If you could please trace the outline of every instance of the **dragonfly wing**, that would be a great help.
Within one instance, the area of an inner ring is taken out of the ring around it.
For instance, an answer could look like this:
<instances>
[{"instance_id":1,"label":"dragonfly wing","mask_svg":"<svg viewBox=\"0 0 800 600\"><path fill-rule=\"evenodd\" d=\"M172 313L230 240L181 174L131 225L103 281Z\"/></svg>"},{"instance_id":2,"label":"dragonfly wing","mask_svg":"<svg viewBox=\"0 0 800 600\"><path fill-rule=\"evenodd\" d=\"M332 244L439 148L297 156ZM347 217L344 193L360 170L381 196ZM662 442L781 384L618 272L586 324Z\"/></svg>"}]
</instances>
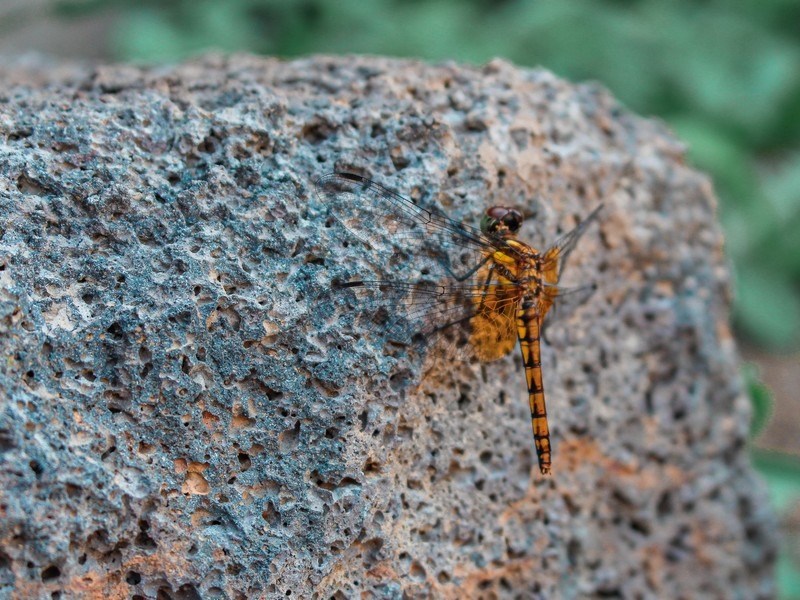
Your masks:
<instances>
[{"instance_id":1,"label":"dragonfly wing","mask_svg":"<svg viewBox=\"0 0 800 600\"><path fill-rule=\"evenodd\" d=\"M511 352L516 344L517 334L516 316L521 292L519 287L491 281L491 267L482 269L481 274L478 279L483 280L486 293L473 299L477 306L474 316L470 319L470 343L480 361L487 362L499 359Z\"/></svg>"},{"instance_id":2,"label":"dragonfly wing","mask_svg":"<svg viewBox=\"0 0 800 600\"><path fill-rule=\"evenodd\" d=\"M317 196L326 207L331 217L348 231L372 252L374 261L391 259L404 262L413 272L439 271L442 275L464 280L475 273L484 260L487 250L491 251L499 246L501 242L483 234L480 230L463 225L434 211L423 208L406 198L365 177L348 173L333 173L320 177L316 182Z\"/></svg>"},{"instance_id":3,"label":"dragonfly wing","mask_svg":"<svg viewBox=\"0 0 800 600\"><path fill-rule=\"evenodd\" d=\"M369 328L376 337L403 344L411 344L415 338L429 336L445 323L459 320L468 315L471 303L465 294L456 293L437 283L424 281L412 283L386 280L358 280L336 285L335 289L342 290L348 289L352 291L359 312L367 316L371 322Z\"/></svg>"},{"instance_id":4,"label":"dragonfly wing","mask_svg":"<svg viewBox=\"0 0 800 600\"><path fill-rule=\"evenodd\" d=\"M351 290L361 314L368 315L370 322L367 326L374 337L403 344L414 345L418 343L427 346L444 338L457 347L462 359L475 354L483 361L493 360L506 354L513 348L515 340L513 290L500 284L475 284L443 285L432 282L407 283L385 280L353 281L336 285L341 290Z\"/></svg>"},{"instance_id":5,"label":"dragonfly wing","mask_svg":"<svg viewBox=\"0 0 800 600\"><path fill-rule=\"evenodd\" d=\"M541 296L541 303L540 314L544 317L550 310L547 320L544 322L549 325L556 321L568 318L595 293L598 287L596 283L593 283L576 287L567 287L551 285L547 285L543 287L543 292Z\"/></svg>"},{"instance_id":6,"label":"dragonfly wing","mask_svg":"<svg viewBox=\"0 0 800 600\"><path fill-rule=\"evenodd\" d=\"M559 280L565 265L566 260L583 234L591 223L596 219L603 206L601 203L578 225L558 239L550 247L545 253L542 263L542 272L543 280L546 284L555 285Z\"/></svg>"}]
</instances>

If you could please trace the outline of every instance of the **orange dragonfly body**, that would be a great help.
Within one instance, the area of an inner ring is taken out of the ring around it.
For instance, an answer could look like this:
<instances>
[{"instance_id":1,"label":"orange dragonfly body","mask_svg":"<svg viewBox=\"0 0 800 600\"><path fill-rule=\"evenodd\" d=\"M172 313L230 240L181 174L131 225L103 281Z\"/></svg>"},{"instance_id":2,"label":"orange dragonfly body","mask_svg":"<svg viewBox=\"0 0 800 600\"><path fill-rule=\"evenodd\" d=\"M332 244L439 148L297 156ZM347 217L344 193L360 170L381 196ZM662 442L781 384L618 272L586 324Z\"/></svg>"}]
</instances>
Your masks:
<instances>
[{"instance_id":1,"label":"orange dragonfly body","mask_svg":"<svg viewBox=\"0 0 800 600\"><path fill-rule=\"evenodd\" d=\"M465 343L481 362L496 360L510 353L519 340L526 377L534 439L541 474L549 474L551 470L551 450L541 366L540 339L544 318L560 297L568 294L579 297L594 288L589 287L567 290L558 286L565 260L586 228L596 217L601 207L597 207L583 222L560 238L543 253L515 238L523 221L521 213L512 208L493 206L486 211L479 229L460 224L434 211L422 208L413 202L362 176L348 173L333 173L317 180L317 193L335 219L378 256L382 256L391 262L400 262L419 273L419 281L359 279L336 284L337 288L354 290L362 308L378 308L377 324L391 340L405 343L439 334L454 326L465 331Z\"/></svg>"}]
</instances>

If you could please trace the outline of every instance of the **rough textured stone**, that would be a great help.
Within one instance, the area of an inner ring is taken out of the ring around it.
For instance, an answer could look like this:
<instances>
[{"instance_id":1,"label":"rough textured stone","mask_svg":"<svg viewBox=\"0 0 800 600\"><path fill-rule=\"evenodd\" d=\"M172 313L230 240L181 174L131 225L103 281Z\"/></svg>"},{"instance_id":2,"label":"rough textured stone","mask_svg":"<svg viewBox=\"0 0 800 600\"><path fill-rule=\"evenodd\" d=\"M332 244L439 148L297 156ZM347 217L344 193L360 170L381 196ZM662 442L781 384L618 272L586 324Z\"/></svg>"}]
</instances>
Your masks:
<instances>
[{"instance_id":1,"label":"rough textured stone","mask_svg":"<svg viewBox=\"0 0 800 600\"><path fill-rule=\"evenodd\" d=\"M372 58L316 58L288 62L244 56L206 59L166 68L65 65L0 67L0 330L2 344L0 438L0 594L20 597L199 598L311 597L574 598L751 598L770 597L773 523L745 450L749 411L727 322L729 283L710 181L684 164L683 149L660 124L631 116L597 85L570 85L541 70L519 69L498 60L480 68ZM368 269L387 277L414 277L388 264L369 264L362 248L337 237L313 191L312 179L335 168L356 170L472 224L490 203L515 204L529 215L521 237L538 245L570 227L602 200L607 208L574 252L567 278L575 282L598 281L599 291L573 315L552 325L542 353L554 451L554 476L538 475L518 354L488 365L451 362L431 353L383 352L339 299L322 300L330 280Z\"/></svg>"}]
</instances>

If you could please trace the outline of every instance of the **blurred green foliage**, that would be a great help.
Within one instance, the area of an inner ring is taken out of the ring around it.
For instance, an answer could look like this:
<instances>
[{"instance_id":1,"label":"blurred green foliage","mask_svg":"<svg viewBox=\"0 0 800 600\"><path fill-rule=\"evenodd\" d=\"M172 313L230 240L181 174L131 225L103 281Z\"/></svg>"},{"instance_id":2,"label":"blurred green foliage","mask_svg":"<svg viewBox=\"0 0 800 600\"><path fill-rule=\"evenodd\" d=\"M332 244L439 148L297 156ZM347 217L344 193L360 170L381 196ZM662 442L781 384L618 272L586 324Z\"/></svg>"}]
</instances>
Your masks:
<instances>
[{"instance_id":1,"label":"blurred green foliage","mask_svg":"<svg viewBox=\"0 0 800 600\"><path fill-rule=\"evenodd\" d=\"M800 466L796 460L781 454L762 450L753 450L753 463L767 482L772 506L776 509L781 519L780 528L782 533L781 546L778 558L777 571L778 587L781 600L800 600L800 570L797 565L800 564Z\"/></svg>"},{"instance_id":2,"label":"blurred green foliage","mask_svg":"<svg viewBox=\"0 0 800 600\"><path fill-rule=\"evenodd\" d=\"M661 0L336 0L52 0L54 7L65 15L111 8L119 13L118 29L112 37L113 51L123 60L172 61L213 47L225 51L250 51L287 57L309 53L366 53L483 62L500 55L522 65L541 65L572 80L598 79L637 113L658 115L667 121L689 145L692 162L713 175L721 200L721 215L737 280L735 325L750 341L774 350L800 346L800 55L800 3L795 0L675 0L666 3Z\"/></svg>"}]
</instances>

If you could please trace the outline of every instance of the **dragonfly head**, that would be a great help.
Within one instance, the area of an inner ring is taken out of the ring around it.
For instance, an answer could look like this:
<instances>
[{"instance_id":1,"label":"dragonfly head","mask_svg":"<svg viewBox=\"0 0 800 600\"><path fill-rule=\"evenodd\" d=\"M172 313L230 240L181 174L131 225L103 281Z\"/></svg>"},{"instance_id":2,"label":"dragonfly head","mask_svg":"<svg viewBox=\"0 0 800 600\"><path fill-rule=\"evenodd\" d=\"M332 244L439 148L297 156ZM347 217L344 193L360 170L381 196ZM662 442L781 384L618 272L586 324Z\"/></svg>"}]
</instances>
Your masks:
<instances>
[{"instance_id":1,"label":"dragonfly head","mask_svg":"<svg viewBox=\"0 0 800 600\"><path fill-rule=\"evenodd\" d=\"M520 228L523 221L523 215L516 209L499 206L495 206L486 210L481 222L481 231L486 234L503 238L515 237Z\"/></svg>"}]
</instances>

